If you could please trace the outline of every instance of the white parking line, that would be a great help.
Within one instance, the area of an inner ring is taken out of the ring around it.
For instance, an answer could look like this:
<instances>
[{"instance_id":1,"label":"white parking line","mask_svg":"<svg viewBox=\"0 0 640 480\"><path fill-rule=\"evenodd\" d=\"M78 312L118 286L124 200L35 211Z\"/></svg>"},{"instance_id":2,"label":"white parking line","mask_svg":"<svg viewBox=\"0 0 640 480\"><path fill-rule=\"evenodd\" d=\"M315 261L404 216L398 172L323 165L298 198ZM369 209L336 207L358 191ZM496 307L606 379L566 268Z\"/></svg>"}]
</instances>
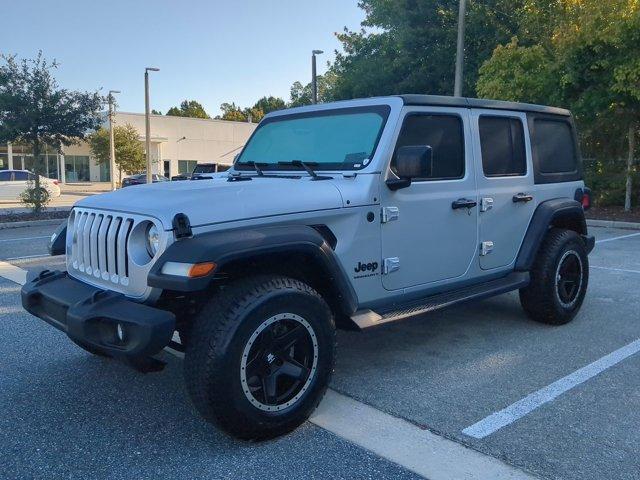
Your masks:
<instances>
[{"instance_id":1,"label":"white parking line","mask_svg":"<svg viewBox=\"0 0 640 480\"><path fill-rule=\"evenodd\" d=\"M0 240L0 242L24 241L27 240L44 239L48 239L52 236L50 235L46 236L42 236L26 237L18 238L4 239Z\"/></svg>"},{"instance_id":2,"label":"white parking line","mask_svg":"<svg viewBox=\"0 0 640 480\"><path fill-rule=\"evenodd\" d=\"M311 422L361 447L431 480L460 479L533 479L534 477L498 459L481 453L416 426L402 419L390 415L334 391L329 390L318 408L310 419Z\"/></svg>"},{"instance_id":3,"label":"white parking line","mask_svg":"<svg viewBox=\"0 0 640 480\"><path fill-rule=\"evenodd\" d=\"M28 271L4 261L0 261L0 277L1 277L22 285L26 284L27 272Z\"/></svg>"},{"instance_id":4,"label":"white parking line","mask_svg":"<svg viewBox=\"0 0 640 480\"><path fill-rule=\"evenodd\" d=\"M640 236L640 231L639 233L635 233L616 237L603 239L599 240L596 240L595 244L609 242L611 241L623 239L633 237Z\"/></svg>"},{"instance_id":5,"label":"white parking line","mask_svg":"<svg viewBox=\"0 0 640 480\"><path fill-rule=\"evenodd\" d=\"M461 432L467 435L478 439L482 439L521 418L543 405L553 400L562 394L588 380L632 355L640 352L640 338L623 347L568 375L528 395L522 399L466 428Z\"/></svg>"},{"instance_id":6,"label":"white parking line","mask_svg":"<svg viewBox=\"0 0 640 480\"><path fill-rule=\"evenodd\" d=\"M591 266L588 267L602 270L617 271L615 272L633 273L640 274L640 271L638 270L623 269L610 267L606 267L590 265Z\"/></svg>"},{"instance_id":7,"label":"white parking line","mask_svg":"<svg viewBox=\"0 0 640 480\"><path fill-rule=\"evenodd\" d=\"M6 261L17 260L28 259L39 258L48 257L51 255L47 254L39 254L35 255L30 255L26 256L14 257L3 259Z\"/></svg>"}]
</instances>

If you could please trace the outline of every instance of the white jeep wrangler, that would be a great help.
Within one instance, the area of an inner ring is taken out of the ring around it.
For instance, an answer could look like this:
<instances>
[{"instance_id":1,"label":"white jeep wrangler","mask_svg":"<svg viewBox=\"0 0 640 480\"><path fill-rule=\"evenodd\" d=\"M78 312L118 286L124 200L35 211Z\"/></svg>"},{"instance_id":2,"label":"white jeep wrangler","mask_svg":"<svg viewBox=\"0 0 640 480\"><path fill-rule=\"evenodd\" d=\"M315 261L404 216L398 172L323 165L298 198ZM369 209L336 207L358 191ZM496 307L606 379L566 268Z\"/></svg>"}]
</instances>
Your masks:
<instances>
[{"instance_id":1,"label":"white jeep wrangler","mask_svg":"<svg viewBox=\"0 0 640 480\"><path fill-rule=\"evenodd\" d=\"M193 403L202 415L240 438L268 438L292 430L307 418L322 399L334 367L337 327L365 329L450 305L519 289L522 306L532 319L551 324L569 323L582 305L588 282L588 255L595 243L588 234L582 205L588 203L572 116L567 110L541 106L461 98L409 95L339 102L274 112L263 119L229 171L210 180L144 185L83 199L72 211L66 229L67 272L44 271L21 290L24 308L62 331L90 353L124 358L137 365L169 345L185 349L184 376ZM182 345L171 340L177 330Z\"/></svg>"}]
</instances>

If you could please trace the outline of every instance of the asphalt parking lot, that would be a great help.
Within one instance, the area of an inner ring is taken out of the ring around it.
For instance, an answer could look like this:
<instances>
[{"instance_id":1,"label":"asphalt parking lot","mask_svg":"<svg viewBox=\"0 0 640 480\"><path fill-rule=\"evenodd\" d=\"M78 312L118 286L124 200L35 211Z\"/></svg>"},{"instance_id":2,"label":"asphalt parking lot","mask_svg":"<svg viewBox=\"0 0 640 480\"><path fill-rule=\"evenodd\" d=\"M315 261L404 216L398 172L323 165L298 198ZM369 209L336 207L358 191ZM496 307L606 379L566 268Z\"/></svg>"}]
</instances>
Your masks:
<instances>
[{"instance_id":1,"label":"asphalt parking lot","mask_svg":"<svg viewBox=\"0 0 640 480\"><path fill-rule=\"evenodd\" d=\"M236 442L199 418L189 401L181 379L181 359L165 351L161 355L168 366L160 373L142 375L115 361L94 357L77 348L62 334L21 310L18 284L0 277L0 456L3 460L3 478L418 478L422 470L393 450L394 442L403 447L403 431L415 436L406 450L420 451L421 435L435 434L449 445L462 445L460 464L469 452L514 469L510 478L625 479L640 478L640 459L637 454L640 422L640 300L640 231L593 228L598 244L590 257L592 278L582 312L567 326L553 327L532 323L524 314L514 293L393 324L363 333L339 332L339 360L330 394L318 417L289 436L263 443ZM0 230L0 260L23 269L64 268L64 257L45 257L47 238L56 226ZM347 398L345 417L332 423L331 401ZM381 437L376 416L403 427ZM476 471L476 478L495 478Z\"/></svg>"}]
</instances>

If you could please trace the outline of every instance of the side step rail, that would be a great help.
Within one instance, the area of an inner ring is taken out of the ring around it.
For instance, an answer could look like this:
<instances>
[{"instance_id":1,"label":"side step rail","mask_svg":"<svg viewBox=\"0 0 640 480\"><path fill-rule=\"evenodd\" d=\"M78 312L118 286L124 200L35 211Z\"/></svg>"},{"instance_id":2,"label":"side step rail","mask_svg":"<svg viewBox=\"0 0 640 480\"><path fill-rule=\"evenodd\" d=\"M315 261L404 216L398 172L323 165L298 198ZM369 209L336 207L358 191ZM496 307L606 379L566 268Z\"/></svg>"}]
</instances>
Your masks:
<instances>
[{"instance_id":1,"label":"side step rail","mask_svg":"<svg viewBox=\"0 0 640 480\"><path fill-rule=\"evenodd\" d=\"M396 304L391 308L375 312L371 310L358 310L351 318L360 329L364 329L433 311L473 300L477 300L497 295L525 287L529 284L529 272L513 272L505 277L456 290L433 295L417 300L401 304Z\"/></svg>"}]
</instances>

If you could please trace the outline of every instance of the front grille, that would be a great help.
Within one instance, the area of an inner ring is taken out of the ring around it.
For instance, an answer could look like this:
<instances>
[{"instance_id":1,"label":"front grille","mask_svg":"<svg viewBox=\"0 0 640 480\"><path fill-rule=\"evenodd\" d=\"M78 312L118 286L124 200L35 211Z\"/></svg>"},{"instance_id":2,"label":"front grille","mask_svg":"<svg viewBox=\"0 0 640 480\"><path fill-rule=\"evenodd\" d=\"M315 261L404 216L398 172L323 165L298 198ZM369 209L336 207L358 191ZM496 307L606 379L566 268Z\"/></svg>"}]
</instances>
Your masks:
<instances>
[{"instance_id":1,"label":"front grille","mask_svg":"<svg viewBox=\"0 0 640 480\"><path fill-rule=\"evenodd\" d=\"M140 297L148 293L146 278L152 264L152 258L143 264L136 263L131 256L129 250L133 230L140 222L154 222L149 218L133 215L89 209L75 208L69 220L67 239L67 268L70 275L100 287L121 292L133 297Z\"/></svg>"}]
</instances>

